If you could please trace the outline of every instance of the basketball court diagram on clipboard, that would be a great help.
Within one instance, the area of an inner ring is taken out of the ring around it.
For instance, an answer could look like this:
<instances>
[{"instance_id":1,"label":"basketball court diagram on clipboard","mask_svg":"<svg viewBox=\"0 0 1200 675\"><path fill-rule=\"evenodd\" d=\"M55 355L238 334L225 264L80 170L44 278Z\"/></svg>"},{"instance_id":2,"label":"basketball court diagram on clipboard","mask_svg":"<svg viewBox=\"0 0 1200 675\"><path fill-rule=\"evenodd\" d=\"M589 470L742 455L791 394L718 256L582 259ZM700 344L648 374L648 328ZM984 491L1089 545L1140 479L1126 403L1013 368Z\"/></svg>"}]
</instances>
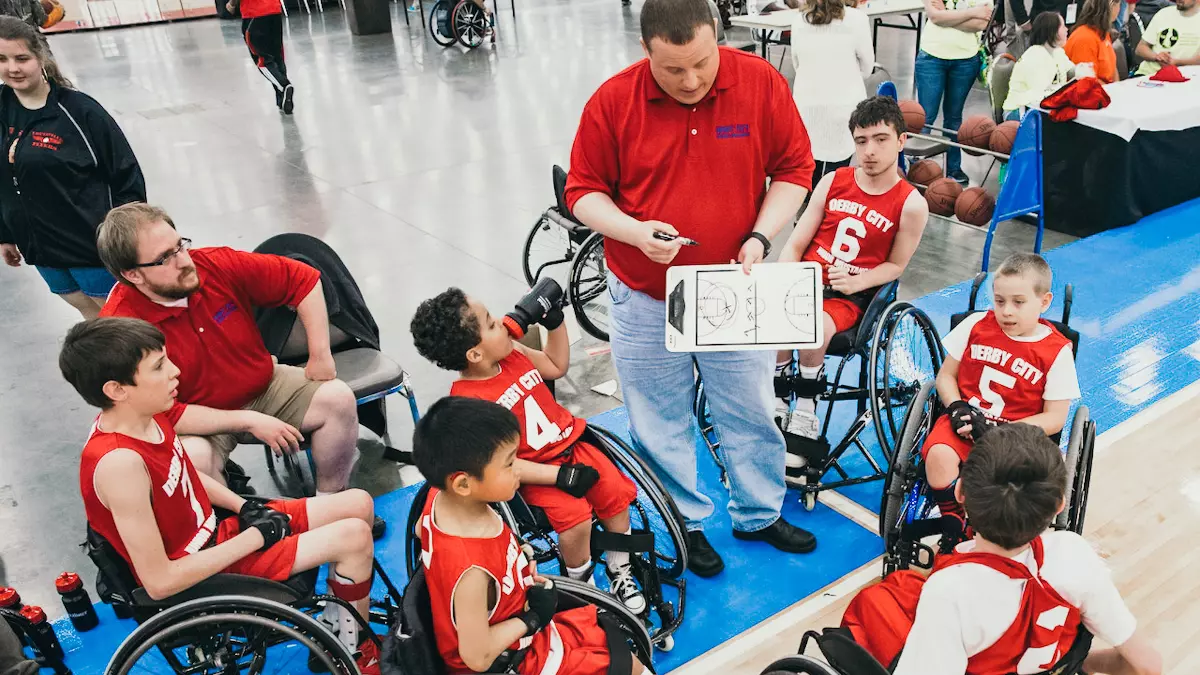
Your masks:
<instances>
[{"instance_id":1,"label":"basketball court diagram on clipboard","mask_svg":"<svg viewBox=\"0 0 1200 675\"><path fill-rule=\"evenodd\" d=\"M740 264L682 266L668 268L667 275L666 347L674 352L810 348L823 343L821 268L817 263L759 263L746 275Z\"/></svg>"}]
</instances>

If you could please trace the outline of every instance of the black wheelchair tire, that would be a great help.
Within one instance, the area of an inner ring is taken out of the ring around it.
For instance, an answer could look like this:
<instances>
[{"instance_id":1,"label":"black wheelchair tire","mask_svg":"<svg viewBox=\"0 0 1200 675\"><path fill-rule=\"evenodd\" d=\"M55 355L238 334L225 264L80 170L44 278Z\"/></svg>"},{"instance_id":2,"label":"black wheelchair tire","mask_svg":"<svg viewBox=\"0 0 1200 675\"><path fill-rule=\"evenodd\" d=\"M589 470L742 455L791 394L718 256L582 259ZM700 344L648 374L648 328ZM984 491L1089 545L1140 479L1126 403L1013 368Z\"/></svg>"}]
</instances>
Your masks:
<instances>
[{"instance_id":1,"label":"black wheelchair tire","mask_svg":"<svg viewBox=\"0 0 1200 675\"><path fill-rule=\"evenodd\" d=\"M406 571L410 579L412 578L421 564L421 544L416 529L423 512L423 507L431 489L430 484L426 482L419 488L409 509L405 530L405 538L407 545L405 549L406 565Z\"/></svg>"},{"instance_id":2,"label":"black wheelchair tire","mask_svg":"<svg viewBox=\"0 0 1200 675\"><path fill-rule=\"evenodd\" d=\"M458 42L469 49L473 49L482 45L485 39L489 21L486 12L471 0L459 0L453 8L451 18L453 31Z\"/></svg>"},{"instance_id":3,"label":"black wheelchair tire","mask_svg":"<svg viewBox=\"0 0 1200 675\"><path fill-rule=\"evenodd\" d=\"M801 654L780 659L772 663L763 670L761 675L773 675L783 673L788 673L796 675L843 675L827 664L815 658Z\"/></svg>"},{"instance_id":4,"label":"black wheelchair tire","mask_svg":"<svg viewBox=\"0 0 1200 675\"><path fill-rule=\"evenodd\" d=\"M556 265L571 262L575 256L577 247L569 232L543 215L535 222L525 240L522 253L522 270L526 283L531 287L539 280L535 275L536 270L532 268L535 241L542 232L560 232L567 246L561 259L538 264L543 272Z\"/></svg>"},{"instance_id":5,"label":"black wheelchair tire","mask_svg":"<svg viewBox=\"0 0 1200 675\"><path fill-rule=\"evenodd\" d=\"M893 406L880 407L881 400L891 401L893 395L890 379L890 372L893 340L896 328L905 318L911 316L921 329L935 376L944 356L944 350L932 321L923 311L907 302L897 301L888 306L875 327L868 361L869 375L867 379L871 412L877 439L887 461L891 462L896 451L897 441L902 435L903 418L899 419L893 413ZM882 365L882 378L879 372Z\"/></svg>"},{"instance_id":6,"label":"black wheelchair tire","mask_svg":"<svg viewBox=\"0 0 1200 675\"><path fill-rule=\"evenodd\" d=\"M605 342L609 341L609 333L598 325L588 313L586 308L589 303L598 298L602 301L607 300L606 265L604 261L603 246L604 236L598 233L593 233L585 240L572 262L568 287L568 297L575 316L581 328L594 338ZM594 257L599 261L597 268L601 276L601 280L585 279L584 275L587 269L588 261ZM586 293L579 287L586 281L593 282L597 285L588 288Z\"/></svg>"},{"instance_id":7,"label":"black wheelchair tire","mask_svg":"<svg viewBox=\"0 0 1200 675\"><path fill-rule=\"evenodd\" d=\"M686 527L684 519L663 485L654 472L638 454L621 439L608 430L597 426L589 426L588 430L603 441L601 449L621 470L630 475L637 474L636 483L662 517L669 531L676 554L674 558L661 554L656 547L655 556L657 560L668 564L668 567L659 566L661 573L671 579L679 579L687 568Z\"/></svg>"},{"instance_id":8,"label":"black wheelchair tire","mask_svg":"<svg viewBox=\"0 0 1200 675\"><path fill-rule=\"evenodd\" d=\"M895 555L893 548L898 534L893 531L897 528L901 509L911 486L911 473L915 464L914 459L919 451L918 444L932 426L936 404L936 391L934 381L924 382L906 412L902 433L884 481L879 516L879 535L883 538L885 546L885 567L889 558Z\"/></svg>"},{"instance_id":9,"label":"black wheelchair tire","mask_svg":"<svg viewBox=\"0 0 1200 675\"><path fill-rule=\"evenodd\" d=\"M456 35L444 36L439 32L440 28L436 17L438 5L442 2L438 2L431 7L429 17L429 31L435 43L442 47L448 47L454 44L457 40ZM453 12L454 6L449 4L449 0L445 0L446 4L450 6L447 11ZM451 16L451 25L453 25L453 16Z\"/></svg>"},{"instance_id":10,"label":"black wheelchair tire","mask_svg":"<svg viewBox=\"0 0 1200 675\"><path fill-rule=\"evenodd\" d=\"M247 596L215 596L185 602L158 613L139 625L121 644L114 653L105 670L105 675L126 675L144 654L160 642L185 631L194 630L208 623L224 626L231 624L246 624L277 630L302 645L331 673L358 673L353 655L320 621L292 607L269 600Z\"/></svg>"},{"instance_id":11,"label":"black wheelchair tire","mask_svg":"<svg viewBox=\"0 0 1200 675\"><path fill-rule=\"evenodd\" d=\"M1067 507L1056 517L1055 528L1071 531L1082 535L1091 470L1095 433L1094 423L1090 419L1089 409L1081 404L1075 412L1068 440L1068 450L1064 459L1068 475L1066 492L1064 498Z\"/></svg>"},{"instance_id":12,"label":"black wheelchair tire","mask_svg":"<svg viewBox=\"0 0 1200 675\"><path fill-rule=\"evenodd\" d=\"M627 632L635 656L648 668L652 667L653 646L651 638L644 622L621 604L614 596L592 585L563 576L547 575L561 593L566 593L611 615Z\"/></svg>"}]
</instances>

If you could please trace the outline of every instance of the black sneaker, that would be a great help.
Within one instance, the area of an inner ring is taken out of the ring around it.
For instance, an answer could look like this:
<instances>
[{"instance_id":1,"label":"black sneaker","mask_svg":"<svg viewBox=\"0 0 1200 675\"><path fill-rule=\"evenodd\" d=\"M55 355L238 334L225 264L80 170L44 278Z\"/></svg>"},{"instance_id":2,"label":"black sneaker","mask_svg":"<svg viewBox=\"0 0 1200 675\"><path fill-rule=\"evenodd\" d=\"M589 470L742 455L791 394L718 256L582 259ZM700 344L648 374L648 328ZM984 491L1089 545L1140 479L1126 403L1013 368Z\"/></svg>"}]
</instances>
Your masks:
<instances>
[{"instance_id":1,"label":"black sneaker","mask_svg":"<svg viewBox=\"0 0 1200 675\"><path fill-rule=\"evenodd\" d=\"M698 576L706 578L712 577L723 571L724 563L720 556L712 547L701 530L687 532L688 569Z\"/></svg>"},{"instance_id":2,"label":"black sneaker","mask_svg":"<svg viewBox=\"0 0 1200 675\"><path fill-rule=\"evenodd\" d=\"M280 108L284 114L292 115L294 108L293 98L294 94L294 89L293 85L289 84L283 90L280 104Z\"/></svg>"},{"instance_id":3,"label":"black sneaker","mask_svg":"<svg viewBox=\"0 0 1200 675\"><path fill-rule=\"evenodd\" d=\"M383 537L386 532L387 526L386 520L379 516L375 516L372 525L372 532L373 540L378 540Z\"/></svg>"},{"instance_id":4,"label":"black sneaker","mask_svg":"<svg viewBox=\"0 0 1200 675\"><path fill-rule=\"evenodd\" d=\"M792 525L781 517L768 527L752 532L733 530L733 535L736 539L751 541L763 541L782 551L790 553L807 553L813 551L816 547L816 538L807 531Z\"/></svg>"}]
</instances>

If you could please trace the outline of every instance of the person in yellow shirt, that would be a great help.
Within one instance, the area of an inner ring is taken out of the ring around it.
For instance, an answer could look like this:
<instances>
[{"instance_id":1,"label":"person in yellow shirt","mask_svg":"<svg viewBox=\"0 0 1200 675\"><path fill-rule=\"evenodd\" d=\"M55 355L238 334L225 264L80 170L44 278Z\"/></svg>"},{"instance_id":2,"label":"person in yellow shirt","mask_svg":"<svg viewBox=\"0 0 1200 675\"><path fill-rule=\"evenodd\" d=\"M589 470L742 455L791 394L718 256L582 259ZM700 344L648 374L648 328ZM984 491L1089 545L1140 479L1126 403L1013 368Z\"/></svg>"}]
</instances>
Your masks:
<instances>
[{"instance_id":1,"label":"person in yellow shirt","mask_svg":"<svg viewBox=\"0 0 1200 675\"><path fill-rule=\"evenodd\" d=\"M1063 47L1067 39L1067 30L1062 16L1056 12L1042 12L1033 19L1030 35L1031 44L1013 68L1008 93L1003 105L1007 119L1019 120L1024 108L1036 107L1041 100L1074 77L1074 65L1068 57Z\"/></svg>"},{"instance_id":2,"label":"person in yellow shirt","mask_svg":"<svg viewBox=\"0 0 1200 675\"><path fill-rule=\"evenodd\" d=\"M1154 15L1136 49L1136 54L1144 60L1137 71L1137 75L1153 75L1165 64L1179 66L1200 65L1200 0L1176 0L1175 6L1164 8Z\"/></svg>"}]
</instances>

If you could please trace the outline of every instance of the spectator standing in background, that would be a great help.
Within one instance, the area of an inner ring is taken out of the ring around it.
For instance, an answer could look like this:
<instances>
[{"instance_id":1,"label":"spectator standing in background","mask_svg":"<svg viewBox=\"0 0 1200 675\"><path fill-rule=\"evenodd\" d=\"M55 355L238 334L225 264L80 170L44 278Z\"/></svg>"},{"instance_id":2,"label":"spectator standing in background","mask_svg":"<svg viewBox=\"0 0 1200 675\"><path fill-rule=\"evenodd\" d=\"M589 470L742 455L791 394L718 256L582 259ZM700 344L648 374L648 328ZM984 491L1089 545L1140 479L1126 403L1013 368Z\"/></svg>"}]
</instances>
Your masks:
<instances>
[{"instance_id":1,"label":"spectator standing in background","mask_svg":"<svg viewBox=\"0 0 1200 675\"><path fill-rule=\"evenodd\" d=\"M849 118L858 103L875 92L866 92L863 80L873 71L874 55L868 17L860 10L845 5L843 0L810 0L794 21L791 30L792 57L796 75L793 88L793 97L809 136L816 165L812 179L814 187L824 174L848 165L854 152L854 141L848 129Z\"/></svg>"}]
</instances>

